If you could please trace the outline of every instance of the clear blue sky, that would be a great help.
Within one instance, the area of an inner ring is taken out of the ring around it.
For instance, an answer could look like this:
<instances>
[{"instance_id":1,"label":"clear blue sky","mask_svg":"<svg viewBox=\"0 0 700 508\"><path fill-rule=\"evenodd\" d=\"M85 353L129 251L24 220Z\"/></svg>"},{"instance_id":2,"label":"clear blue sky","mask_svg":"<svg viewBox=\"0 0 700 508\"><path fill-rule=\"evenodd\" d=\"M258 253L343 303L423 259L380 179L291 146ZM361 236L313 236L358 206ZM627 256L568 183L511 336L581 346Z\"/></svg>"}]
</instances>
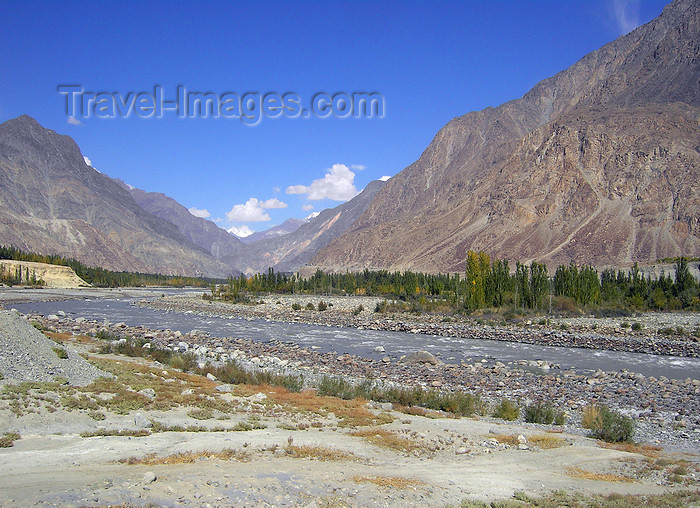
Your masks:
<instances>
[{"instance_id":1,"label":"clear blue sky","mask_svg":"<svg viewBox=\"0 0 700 508\"><path fill-rule=\"evenodd\" d=\"M417 159L440 128L453 117L520 97L536 83L575 63L579 58L661 13L666 0L498 1L451 2L108 2L0 1L0 122L28 113L46 127L72 136L96 169L145 190L163 192L188 207L206 210L225 228L244 225L256 230L340 204L324 195L339 198L352 194L350 179L358 192L371 180L397 173ZM180 119L174 113L160 118L81 119L80 126L67 123L64 98L56 90L60 84L77 84L87 91L126 94L162 86L167 98L174 98L178 84L197 92L295 92L305 104L317 92L380 92L385 100L384 119L263 118L255 127L234 119ZM331 177L311 185L314 180L322 179L336 165ZM286 192L290 186L296 186L297 195Z\"/></svg>"}]
</instances>

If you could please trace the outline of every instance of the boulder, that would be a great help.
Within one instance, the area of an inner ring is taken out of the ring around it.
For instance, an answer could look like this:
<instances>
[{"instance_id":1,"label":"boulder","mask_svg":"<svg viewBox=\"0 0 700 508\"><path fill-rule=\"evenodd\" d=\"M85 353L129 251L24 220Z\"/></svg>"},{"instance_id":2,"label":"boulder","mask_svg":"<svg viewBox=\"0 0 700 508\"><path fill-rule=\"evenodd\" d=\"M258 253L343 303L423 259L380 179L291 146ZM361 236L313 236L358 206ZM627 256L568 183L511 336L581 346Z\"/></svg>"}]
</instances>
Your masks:
<instances>
[{"instance_id":1,"label":"boulder","mask_svg":"<svg viewBox=\"0 0 700 508\"><path fill-rule=\"evenodd\" d=\"M400 361L404 363L415 364L421 364L440 365L444 363L432 354L426 351L418 351L401 357Z\"/></svg>"}]
</instances>

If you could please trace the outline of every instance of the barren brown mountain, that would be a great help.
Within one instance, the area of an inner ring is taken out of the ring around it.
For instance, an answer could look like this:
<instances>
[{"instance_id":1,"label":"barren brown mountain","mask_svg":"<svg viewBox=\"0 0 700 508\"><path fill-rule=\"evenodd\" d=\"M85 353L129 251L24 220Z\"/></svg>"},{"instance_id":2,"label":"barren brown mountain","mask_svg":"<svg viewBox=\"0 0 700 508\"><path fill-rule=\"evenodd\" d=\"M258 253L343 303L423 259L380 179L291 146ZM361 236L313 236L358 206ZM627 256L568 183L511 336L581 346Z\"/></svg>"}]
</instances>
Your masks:
<instances>
[{"instance_id":1,"label":"barren brown mountain","mask_svg":"<svg viewBox=\"0 0 700 508\"><path fill-rule=\"evenodd\" d=\"M679 0L668 5L657 19L587 55L569 69L541 82L520 99L454 119L441 130L418 160L386 183L367 210L348 231L319 252L310 264L328 270L375 268L450 271L463 269L467 249L482 250L500 258L566 263L571 261L604 265L654 261L665 256L700 255L700 0Z\"/></svg>"},{"instance_id":2,"label":"barren brown mountain","mask_svg":"<svg viewBox=\"0 0 700 508\"><path fill-rule=\"evenodd\" d=\"M24 115L0 124L0 245L11 245L35 252L73 257L87 264L117 270L183 275L226 276L231 270L211 256L209 252L189 241L174 224L144 211L123 187L86 164L76 143L69 137L44 128L29 116Z\"/></svg>"}]
</instances>

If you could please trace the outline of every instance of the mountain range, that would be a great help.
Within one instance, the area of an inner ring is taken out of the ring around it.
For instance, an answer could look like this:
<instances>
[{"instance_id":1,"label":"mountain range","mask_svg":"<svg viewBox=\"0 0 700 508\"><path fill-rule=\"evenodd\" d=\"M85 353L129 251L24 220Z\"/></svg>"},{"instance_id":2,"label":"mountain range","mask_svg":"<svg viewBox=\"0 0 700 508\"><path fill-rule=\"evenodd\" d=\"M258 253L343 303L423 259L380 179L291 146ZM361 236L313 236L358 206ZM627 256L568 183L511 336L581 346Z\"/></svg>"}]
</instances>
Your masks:
<instances>
[{"instance_id":1,"label":"mountain range","mask_svg":"<svg viewBox=\"0 0 700 508\"><path fill-rule=\"evenodd\" d=\"M653 21L587 55L567 69L537 84L520 99L455 118L441 129L417 161L386 182L373 181L353 199L312 218L292 220L241 240L208 220L192 215L184 206L164 194L136 189L88 167L74 140L43 127L26 115L0 124L0 243L43 253L55 253L114 270L221 277L233 274L263 272L269 267L285 272L320 268L329 271L377 269L462 272L467 250L480 250L510 260L621 266L636 262L653 262L663 257L700 255L700 0L675 0Z\"/></svg>"},{"instance_id":2,"label":"mountain range","mask_svg":"<svg viewBox=\"0 0 700 508\"><path fill-rule=\"evenodd\" d=\"M375 268L456 271L464 269L466 250L481 250L509 260L590 263L597 265L625 265L635 261L652 262L662 257L700 254L700 67L699 1L677 0L667 6L658 18L586 56L569 68L541 82L520 99L455 118L442 128L417 161L392 178L350 229L319 252L310 263L326 270Z\"/></svg>"}]
</instances>

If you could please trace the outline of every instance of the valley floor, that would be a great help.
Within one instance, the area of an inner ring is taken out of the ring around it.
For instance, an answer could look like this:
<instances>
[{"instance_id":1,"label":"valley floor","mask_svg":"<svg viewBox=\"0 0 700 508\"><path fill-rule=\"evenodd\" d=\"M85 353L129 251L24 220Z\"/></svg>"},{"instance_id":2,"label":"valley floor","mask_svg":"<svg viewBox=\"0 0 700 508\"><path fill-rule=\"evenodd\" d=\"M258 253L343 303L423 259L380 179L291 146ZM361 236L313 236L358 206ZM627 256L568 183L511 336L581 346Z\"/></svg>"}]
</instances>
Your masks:
<instances>
[{"instance_id":1,"label":"valley floor","mask_svg":"<svg viewBox=\"0 0 700 508\"><path fill-rule=\"evenodd\" d=\"M0 381L0 431L21 435L9 448L0 448L0 506L54 505L67 506L148 505L239 506L459 506L467 500L528 499L563 489L571 497L583 496L585 507L595 495L622 494L648 495L700 488L700 380L658 380L628 373L529 372L516 365L421 365L377 361L304 349L294 345L215 337L197 331L186 333L87 320L81 317L27 315L27 319L51 334L64 347L81 353L116 378L81 389L53 383L8 385L8 379ZM146 359L98 352L107 341L93 338L101 334L146 340L161 347L176 347L182 342L202 359L234 359L247 368L263 368L282 373L299 372L310 380L325 374L392 380L405 384L473 391L490 403L502 398L546 400L568 410L569 420L564 427L510 422L486 416L456 418L438 411L418 411L382 403L321 397L311 390L296 393L274 386L231 385L180 371ZM201 297L164 297L155 289L147 305L215 315L225 312L266 319L306 319L303 312L291 311L291 300L272 296L265 305L245 306L202 302ZM608 445L590 438L580 424L580 409L594 399L636 417L638 445ZM309 321L339 322L356 318L351 312L359 302L324 299L334 304L330 312L306 312ZM370 300L364 299L361 319L386 325L416 326L403 318L375 316ZM692 330L699 320L697 315L667 316ZM611 320L597 324L622 337L632 335ZM699 503L699 494L681 498L679 505ZM591 324L570 322L582 330Z\"/></svg>"}]
</instances>

